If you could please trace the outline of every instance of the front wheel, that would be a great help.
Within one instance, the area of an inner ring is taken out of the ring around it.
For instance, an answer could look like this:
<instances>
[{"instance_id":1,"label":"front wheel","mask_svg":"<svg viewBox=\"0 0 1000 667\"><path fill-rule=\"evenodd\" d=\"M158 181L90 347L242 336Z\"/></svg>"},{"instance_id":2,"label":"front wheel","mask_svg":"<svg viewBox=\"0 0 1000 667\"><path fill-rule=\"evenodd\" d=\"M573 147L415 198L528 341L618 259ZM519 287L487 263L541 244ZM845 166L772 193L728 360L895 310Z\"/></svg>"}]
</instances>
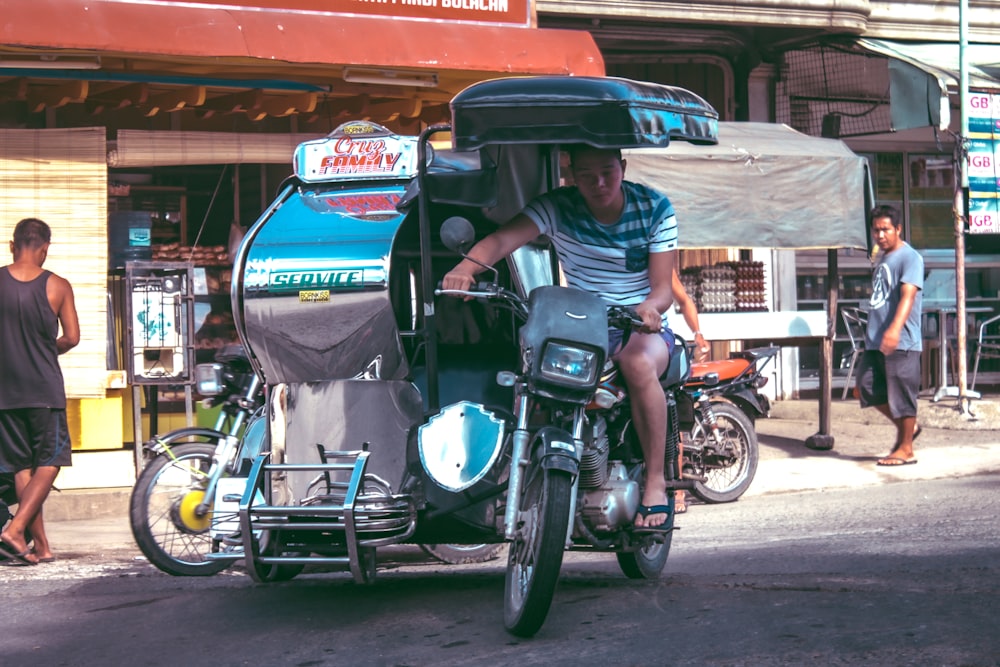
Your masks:
<instances>
[{"instance_id":1,"label":"front wheel","mask_svg":"<svg viewBox=\"0 0 1000 667\"><path fill-rule=\"evenodd\" d=\"M572 483L570 475L564 471L548 470L536 465L528 473L520 503L520 515L517 535L510 545L505 581L505 601L504 618L506 630L517 636L524 637L534 636L544 622L551 604L562 563L570 516L570 506Z\"/></svg>"},{"instance_id":2,"label":"front wheel","mask_svg":"<svg viewBox=\"0 0 1000 667\"><path fill-rule=\"evenodd\" d=\"M758 463L759 455L756 433L752 423L743 411L728 402L713 402L711 407L716 418L719 437L717 442L702 418L697 421L691 433L690 461L696 472L704 476L706 481L695 481L692 491L695 496L707 503L722 503L735 501L747 490L754 478ZM689 452L685 450L685 458L689 458Z\"/></svg>"},{"instance_id":3,"label":"front wheel","mask_svg":"<svg viewBox=\"0 0 1000 667\"><path fill-rule=\"evenodd\" d=\"M211 536L211 512L201 517L195 509L204 499L204 492L216 445L205 442L172 445L168 454L158 456L149 463L139 476L131 494L129 517L133 535L140 550L152 564L162 571L175 576L209 576L222 571L232 564L228 561L207 560L206 554L217 551L219 545Z\"/></svg>"}]
</instances>

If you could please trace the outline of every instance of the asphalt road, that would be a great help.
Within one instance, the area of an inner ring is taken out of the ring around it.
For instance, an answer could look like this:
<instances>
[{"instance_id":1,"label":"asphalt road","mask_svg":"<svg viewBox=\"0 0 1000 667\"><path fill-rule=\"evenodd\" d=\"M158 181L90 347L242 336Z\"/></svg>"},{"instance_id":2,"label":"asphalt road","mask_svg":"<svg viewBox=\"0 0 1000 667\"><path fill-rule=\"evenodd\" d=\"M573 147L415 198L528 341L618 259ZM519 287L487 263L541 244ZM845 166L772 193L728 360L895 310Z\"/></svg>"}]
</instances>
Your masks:
<instances>
[{"instance_id":1,"label":"asphalt road","mask_svg":"<svg viewBox=\"0 0 1000 667\"><path fill-rule=\"evenodd\" d=\"M237 570L205 579L168 577L135 557L135 551L116 549L35 568L0 568L5 604L0 607L0 653L3 665L297 665L572 665L942 665L994 667L1000 663L1000 640L994 626L1000 607L1000 477L987 475L955 479L920 480L860 488L750 496L730 505L695 506L682 518L663 580L634 582L622 576L612 555L568 554L549 618L535 639L512 638L502 627L503 561L473 566L436 566L412 548L385 549L382 570L373 586L357 586L343 573L309 572L288 583L257 585Z\"/></svg>"}]
</instances>

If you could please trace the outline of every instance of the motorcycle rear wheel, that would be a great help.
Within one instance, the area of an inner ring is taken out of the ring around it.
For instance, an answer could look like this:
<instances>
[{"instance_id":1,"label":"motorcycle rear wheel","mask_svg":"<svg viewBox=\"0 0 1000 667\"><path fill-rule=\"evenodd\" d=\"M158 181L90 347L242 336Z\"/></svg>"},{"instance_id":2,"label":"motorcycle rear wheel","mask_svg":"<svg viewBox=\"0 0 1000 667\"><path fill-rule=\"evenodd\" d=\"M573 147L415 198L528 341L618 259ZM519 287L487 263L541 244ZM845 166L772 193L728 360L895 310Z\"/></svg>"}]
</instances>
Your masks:
<instances>
[{"instance_id":1,"label":"motorcycle rear wheel","mask_svg":"<svg viewBox=\"0 0 1000 667\"><path fill-rule=\"evenodd\" d=\"M515 636L531 637L538 631L544 622L551 604L561 568L570 516L570 501L572 482L569 473L557 470L547 470L537 466L528 471L520 506L522 521L516 537L510 545L505 581L505 596L504 619L506 629Z\"/></svg>"},{"instance_id":2,"label":"motorcycle rear wheel","mask_svg":"<svg viewBox=\"0 0 1000 667\"><path fill-rule=\"evenodd\" d=\"M231 561L206 560L205 554L218 551L218 541L213 539L210 530L211 516L197 517L192 510L203 498L204 488L215 449L215 443L203 442L189 442L170 446L173 456L161 455L149 462L138 478L131 494L129 516L133 535L140 550L152 564L163 572L176 576L211 576L231 566Z\"/></svg>"},{"instance_id":3,"label":"motorcycle rear wheel","mask_svg":"<svg viewBox=\"0 0 1000 667\"><path fill-rule=\"evenodd\" d=\"M638 550L631 552L616 552L619 568L628 579L657 579L661 577L667 561L672 543L673 529L662 534L648 537ZM668 520L672 529L674 522L674 514Z\"/></svg>"},{"instance_id":4,"label":"motorcycle rear wheel","mask_svg":"<svg viewBox=\"0 0 1000 667\"><path fill-rule=\"evenodd\" d=\"M707 481L696 481L692 490L693 494L706 503L723 503L735 501L748 489L754 478L758 464L759 454L757 437L753 424L743 411L728 402L715 401L712 406L723 444L732 449L732 461L721 467L713 467L709 460L702 471ZM699 447L709 448L707 425L700 420L695 423L691 433L692 443Z\"/></svg>"}]
</instances>

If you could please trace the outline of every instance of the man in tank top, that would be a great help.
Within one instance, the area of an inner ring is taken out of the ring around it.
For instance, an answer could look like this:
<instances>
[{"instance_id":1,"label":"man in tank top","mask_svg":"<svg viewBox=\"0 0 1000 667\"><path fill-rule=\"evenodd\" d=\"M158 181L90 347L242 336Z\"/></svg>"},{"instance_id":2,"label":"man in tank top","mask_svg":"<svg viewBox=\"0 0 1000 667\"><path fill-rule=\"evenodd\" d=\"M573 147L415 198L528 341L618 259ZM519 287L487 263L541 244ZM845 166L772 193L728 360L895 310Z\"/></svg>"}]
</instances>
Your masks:
<instances>
[{"instance_id":1,"label":"man in tank top","mask_svg":"<svg viewBox=\"0 0 1000 667\"><path fill-rule=\"evenodd\" d=\"M67 280L43 269L51 239L51 230L44 221L28 217L16 225L10 247L14 262L0 269L0 473L13 475L18 499L18 512L0 534L0 556L6 564L32 565L55 560L44 529L42 508L60 468L71 464L71 445L67 428L65 390L58 356L79 344L80 332L72 287Z\"/></svg>"}]
</instances>

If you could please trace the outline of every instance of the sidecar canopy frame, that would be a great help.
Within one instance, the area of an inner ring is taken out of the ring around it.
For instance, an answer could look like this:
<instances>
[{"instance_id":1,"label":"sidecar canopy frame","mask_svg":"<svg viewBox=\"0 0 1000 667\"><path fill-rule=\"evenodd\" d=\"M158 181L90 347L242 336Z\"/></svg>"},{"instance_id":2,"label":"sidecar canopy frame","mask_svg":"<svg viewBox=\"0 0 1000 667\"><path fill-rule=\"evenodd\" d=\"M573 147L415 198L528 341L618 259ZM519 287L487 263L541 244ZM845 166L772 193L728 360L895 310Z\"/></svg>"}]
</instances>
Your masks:
<instances>
[{"instance_id":1,"label":"sidecar canopy frame","mask_svg":"<svg viewBox=\"0 0 1000 667\"><path fill-rule=\"evenodd\" d=\"M696 144L713 145L718 142L718 112L699 96L683 88L613 77L567 77L541 76L494 79L472 85L454 97L451 104L453 146L456 151L475 150L491 144L550 144L583 143L601 148L664 147L676 138Z\"/></svg>"}]
</instances>

